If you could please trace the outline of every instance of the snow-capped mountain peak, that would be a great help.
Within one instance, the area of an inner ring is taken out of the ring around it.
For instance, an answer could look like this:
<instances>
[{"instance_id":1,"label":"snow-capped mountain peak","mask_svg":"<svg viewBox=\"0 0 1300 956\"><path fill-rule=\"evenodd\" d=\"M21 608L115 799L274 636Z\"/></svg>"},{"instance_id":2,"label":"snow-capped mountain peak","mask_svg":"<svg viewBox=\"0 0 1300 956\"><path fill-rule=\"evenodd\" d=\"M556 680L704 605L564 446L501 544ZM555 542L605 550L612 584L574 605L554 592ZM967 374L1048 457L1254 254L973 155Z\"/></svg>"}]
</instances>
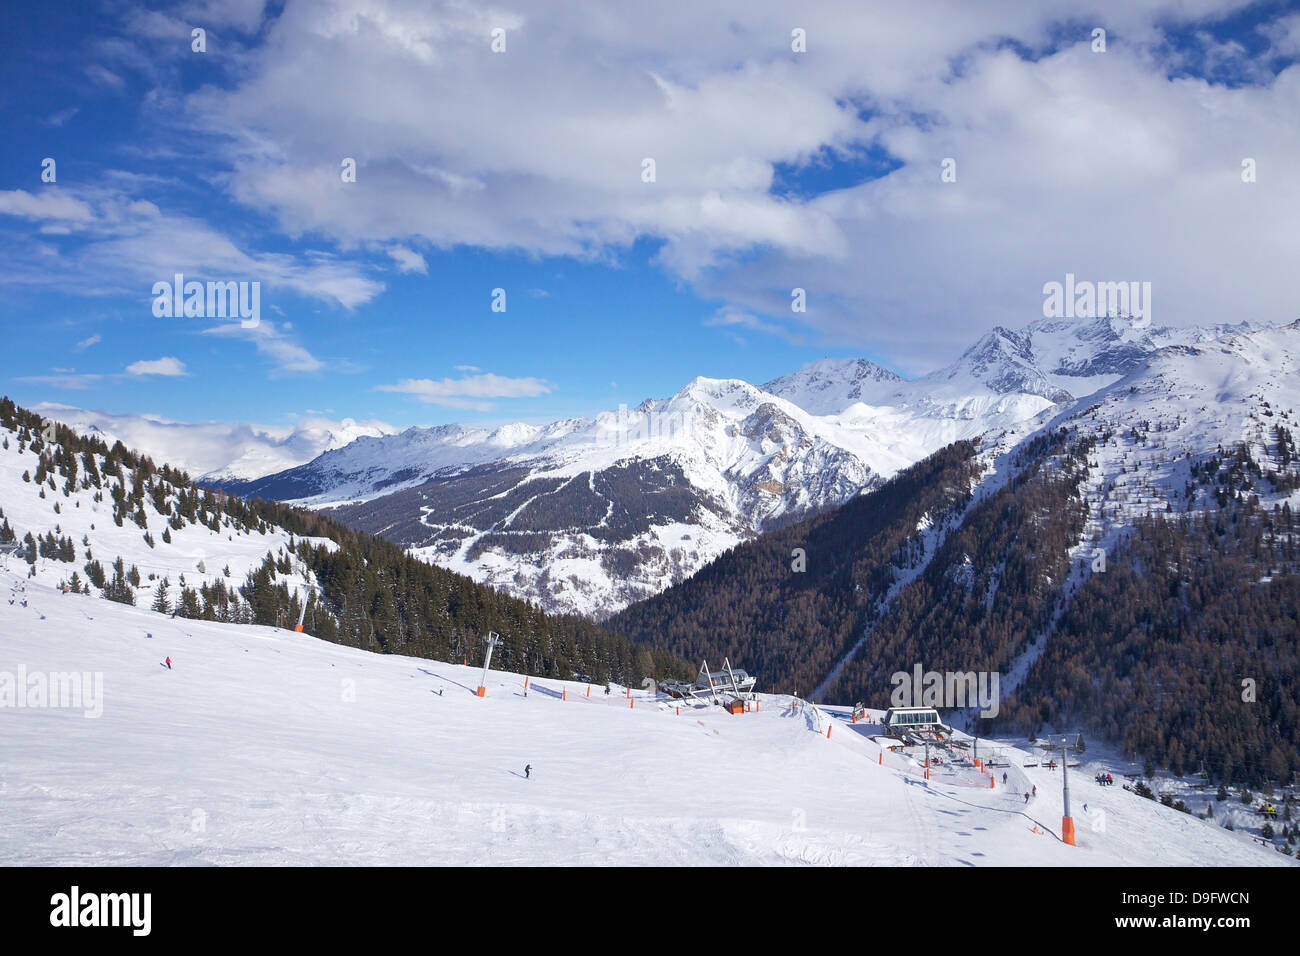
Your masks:
<instances>
[{"instance_id":1,"label":"snow-capped mountain peak","mask_svg":"<svg viewBox=\"0 0 1300 956\"><path fill-rule=\"evenodd\" d=\"M813 363L796 372L771 380L762 387L764 391L785 398L809 412L820 415L837 413L856 403L874 404L891 392L894 386L904 381L898 374L866 359L824 359Z\"/></svg>"}]
</instances>

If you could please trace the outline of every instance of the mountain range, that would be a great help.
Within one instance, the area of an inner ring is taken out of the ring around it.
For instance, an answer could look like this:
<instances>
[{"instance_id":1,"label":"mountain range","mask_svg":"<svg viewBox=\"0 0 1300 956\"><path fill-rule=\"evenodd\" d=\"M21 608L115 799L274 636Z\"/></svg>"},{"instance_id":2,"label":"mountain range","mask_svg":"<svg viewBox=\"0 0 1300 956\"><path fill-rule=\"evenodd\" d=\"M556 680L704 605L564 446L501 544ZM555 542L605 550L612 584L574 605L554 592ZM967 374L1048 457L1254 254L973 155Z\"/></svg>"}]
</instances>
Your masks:
<instances>
[{"instance_id":1,"label":"mountain range","mask_svg":"<svg viewBox=\"0 0 1300 956\"><path fill-rule=\"evenodd\" d=\"M952 715L985 734L1087 732L1178 773L1206 772L1212 780L1289 782L1300 761L1300 458L1294 438L1300 396L1300 321L1290 325L1164 346L1143 356L1129 373L1087 396L1065 399L1032 418L973 440L955 442L838 508L798 521L737 546L689 579L606 620L609 628L690 659L731 659L788 692L886 707L895 673L997 674L1001 678L997 713Z\"/></svg>"},{"instance_id":2,"label":"mountain range","mask_svg":"<svg viewBox=\"0 0 1300 956\"><path fill-rule=\"evenodd\" d=\"M543 426L515 423L493 429L452 424L391 431L375 423L325 435L320 453L302 463L253 475L257 454L242 445L238 460L198 470L204 483L235 494L324 508L345 524L389 538L425 559L556 611L602 618L689 577L726 550L780 525L844 503L946 445L1014 427L1052 408L1114 383L1165 347L1211 342L1252 329L1248 324L1193 328L1150 327L1126 318L1038 321L1018 330L994 327L950 364L910 381L867 359L826 359L758 386L734 379L696 378L671 397ZM83 415L76 420L108 432L122 425ZM262 457L285 456L284 442Z\"/></svg>"}]
</instances>

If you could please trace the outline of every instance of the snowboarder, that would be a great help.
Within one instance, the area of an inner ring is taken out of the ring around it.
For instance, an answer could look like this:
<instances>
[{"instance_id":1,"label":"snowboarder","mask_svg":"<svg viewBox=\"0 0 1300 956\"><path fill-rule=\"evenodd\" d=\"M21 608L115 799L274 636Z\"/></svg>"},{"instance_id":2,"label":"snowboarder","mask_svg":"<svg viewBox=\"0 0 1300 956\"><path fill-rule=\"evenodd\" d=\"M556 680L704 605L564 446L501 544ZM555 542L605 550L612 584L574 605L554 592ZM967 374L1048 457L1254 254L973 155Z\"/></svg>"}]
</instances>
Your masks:
<instances>
[{"instance_id":1,"label":"snowboarder","mask_svg":"<svg viewBox=\"0 0 1300 956\"><path fill-rule=\"evenodd\" d=\"M525 766L525 778L528 779L530 778L531 765L529 764Z\"/></svg>"},{"instance_id":2,"label":"snowboarder","mask_svg":"<svg viewBox=\"0 0 1300 956\"><path fill-rule=\"evenodd\" d=\"M171 660L170 662L170 657L168 656L165 661L165 662L167 669L172 669Z\"/></svg>"}]
</instances>

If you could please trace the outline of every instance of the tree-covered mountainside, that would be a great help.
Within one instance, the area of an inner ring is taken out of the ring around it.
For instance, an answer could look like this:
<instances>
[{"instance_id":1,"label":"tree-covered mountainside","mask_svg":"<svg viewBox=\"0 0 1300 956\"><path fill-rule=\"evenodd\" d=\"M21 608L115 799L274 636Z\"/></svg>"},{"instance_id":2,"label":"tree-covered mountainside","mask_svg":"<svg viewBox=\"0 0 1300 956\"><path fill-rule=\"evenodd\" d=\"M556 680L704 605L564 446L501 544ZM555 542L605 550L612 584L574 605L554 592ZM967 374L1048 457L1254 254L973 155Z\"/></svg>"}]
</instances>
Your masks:
<instances>
[{"instance_id":1,"label":"tree-covered mountainside","mask_svg":"<svg viewBox=\"0 0 1300 956\"><path fill-rule=\"evenodd\" d=\"M1015 475L1003 485L974 503L939 544L921 572L906 583L886 606L867 607L856 624L867 637L863 650L848 662L827 692L881 704L887 701L892 673L911 672L918 662L928 671L978 671L1006 673L1037 636L1050 630L1070 568L1069 550L1083 530L1087 510L1078 493L1093 440L1073 438L1065 428L1044 432L1018 451L1011 465ZM919 532L911 544L915 551L923 539Z\"/></svg>"},{"instance_id":2,"label":"tree-covered mountainside","mask_svg":"<svg viewBox=\"0 0 1300 956\"><path fill-rule=\"evenodd\" d=\"M976 473L974 445L959 441L898 474L878 489L839 508L781 528L729 550L691 578L653 598L629 607L608 622L612 628L690 659L721 660L724 656L762 678L771 692L809 692L856 642L865 609L886 596L895 583L897 574L923 557L915 548L917 529L949 521L966 505Z\"/></svg>"},{"instance_id":3,"label":"tree-covered mountainside","mask_svg":"<svg viewBox=\"0 0 1300 956\"><path fill-rule=\"evenodd\" d=\"M468 578L419 561L390 542L345 527L318 513L260 500L247 501L195 486L186 474L127 449L46 421L6 399L0 400L0 429L6 466L23 477L1 487L0 542L15 542L34 576L39 561L60 568L60 580L70 588L126 603L148 602L153 609L185 617L286 626L296 623L306 600L305 631L322 639L379 652L481 662L484 633L496 630L504 640L492 660L503 669L568 678L575 674L638 685L646 677L685 676L690 666L665 651L639 645L584 618L548 615L532 604L503 595ZM230 575L231 554L256 552L258 535L281 543L247 565L242 578ZM65 530L76 522L86 528L79 542ZM123 551L145 558L123 560ZM172 543L187 540L186 551ZM181 572L174 582L168 570Z\"/></svg>"},{"instance_id":4,"label":"tree-covered mountainside","mask_svg":"<svg viewBox=\"0 0 1300 956\"><path fill-rule=\"evenodd\" d=\"M1179 775L1203 769L1215 780L1253 785L1290 780L1300 769L1300 520L1287 503L1262 509L1257 492L1294 481L1294 475L1273 483L1244 445L1195 469L1214 507L1143 518L1110 557L1106 573L1091 575L1066 608L1040 660L1002 707L997 725L1037 730L1049 725L1079 727L1121 743L1129 752L1149 756ZM1289 470L1293 456L1288 432L1279 430L1277 456Z\"/></svg>"},{"instance_id":5,"label":"tree-covered mountainside","mask_svg":"<svg viewBox=\"0 0 1300 956\"><path fill-rule=\"evenodd\" d=\"M1181 774L1203 770L1227 783L1289 782L1300 766L1300 519L1286 502L1265 508L1259 500L1295 490L1300 474L1289 430L1278 424L1267 446L1240 447L1178 462L1190 478L1172 499L1146 501L1147 515L1128 526L1098 563L1087 530L1098 514L1087 487L1100 446L1156 447L1154 431L1120 435L1074 423L1041 431L1006 456L1004 482L977 476L980 458L970 444L953 445L850 504L738 546L686 582L613 617L611 626L682 655L722 658L805 694L821 682L825 698L888 707L892 673L914 671L997 672L1002 678L1001 713L985 731L1040 733L1046 730L1083 730ZM791 551L806 548L807 572L791 572Z\"/></svg>"}]
</instances>

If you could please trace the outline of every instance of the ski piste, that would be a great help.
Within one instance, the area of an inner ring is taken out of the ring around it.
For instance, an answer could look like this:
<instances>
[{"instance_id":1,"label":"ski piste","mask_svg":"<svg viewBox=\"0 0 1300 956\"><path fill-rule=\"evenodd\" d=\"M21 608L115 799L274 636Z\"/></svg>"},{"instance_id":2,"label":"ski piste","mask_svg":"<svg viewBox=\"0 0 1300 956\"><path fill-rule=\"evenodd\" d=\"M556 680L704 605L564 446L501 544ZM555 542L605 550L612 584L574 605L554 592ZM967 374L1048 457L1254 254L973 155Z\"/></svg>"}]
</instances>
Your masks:
<instances>
[{"instance_id":1,"label":"ski piste","mask_svg":"<svg viewBox=\"0 0 1300 956\"><path fill-rule=\"evenodd\" d=\"M1128 766L1098 746L1071 772L1076 802L1086 788L1087 815L1076 807L1077 846L1062 844L1060 773L1034 764L1035 749L1013 741L979 740L977 753L994 761L995 785L974 768L922 762L881 748L847 706L808 703L782 694L756 694L757 707L735 715L645 690L621 688L609 697L582 681L530 677L493 670L480 699L477 666L373 654L326 643L290 629L178 619L33 583L30 608L0 604L0 674L31 673L102 675L102 714L92 720L74 700L0 709L6 739L0 755L8 822L0 836L0 860L8 864L335 864L614 864L707 865L806 863L857 865L1290 865L1291 861L1244 833L1250 811L1226 802L1206 821L1124 791L1092 785L1093 768ZM164 676L152 672L158 648L184 651L185 666ZM525 791L519 778L526 762L536 771ZM1168 780L1190 796L1196 782ZM1239 822L1236 833L1222 828L1226 813ZM1022 794L1036 785L1039 793L1026 807Z\"/></svg>"}]
</instances>

